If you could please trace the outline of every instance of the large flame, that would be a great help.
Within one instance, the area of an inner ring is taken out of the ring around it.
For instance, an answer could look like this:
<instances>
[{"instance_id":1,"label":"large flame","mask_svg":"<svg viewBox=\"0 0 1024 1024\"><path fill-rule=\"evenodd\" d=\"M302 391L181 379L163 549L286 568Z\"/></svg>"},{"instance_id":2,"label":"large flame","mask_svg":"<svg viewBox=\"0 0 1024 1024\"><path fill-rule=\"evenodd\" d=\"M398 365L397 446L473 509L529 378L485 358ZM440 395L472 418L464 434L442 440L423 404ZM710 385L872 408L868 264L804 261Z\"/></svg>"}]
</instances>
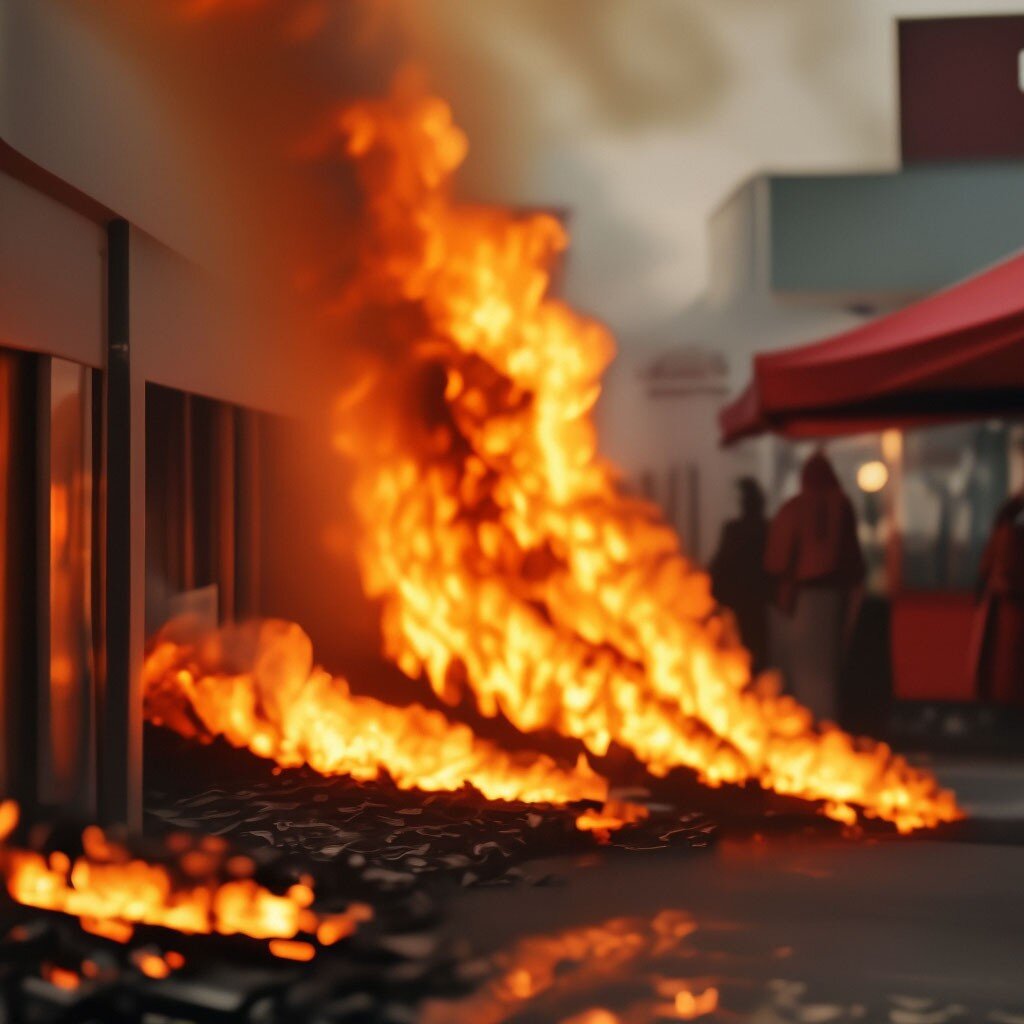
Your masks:
<instances>
[{"instance_id":1,"label":"large flame","mask_svg":"<svg viewBox=\"0 0 1024 1024\"><path fill-rule=\"evenodd\" d=\"M213 836L190 839L184 835L173 867L135 857L93 825L82 832L83 853L75 857L58 850L47 855L9 843L20 814L14 801L0 802L0 871L10 896L21 904L77 917L86 930L126 943L138 925L164 927L188 934L244 935L268 941L272 952L278 952L275 943L294 942L315 953L314 939L327 946L352 933L370 914L369 908L355 904L346 912L323 915L312 909L315 894L309 883L296 883L279 896L250 878L256 866L245 856L232 856L227 844Z\"/></svg>"},{"instance_id":2,"label":"large flame","mask_svg":"<svg viewBox=\"0 0 1024 1024\"><path fill-rule=\"evenodd\" d=\"M768 676L755 680L731 616L715 609L707 577L680 553L676 536L650 505L623 495L610 466L598 458L591 412L614 347L606 329L549 295L550 273L568 239L554 217L458 203L451 196L451 179L468 147L446 104L400 83L391 97L353 104L340 117L340 128L366 194L366 221L359 268L343 304L374 343L371 367L339 404L337 443L358 465L355 501L365 530L360 560L367 592L383 600L386 649L408 676L425 674L440 697L454 702L467 686L485 715L503 714L521 730L554 729L602 756L613 741L633 752L657 776L687 765L709 784L754 780L778 792L827 802L827 812L844 821L856 820L854 804L906 831L958 817L954 797L881 744L854 739L828 723L819 725Z\"/></svg>"},{"instance_id":3,"label":"large flame","mask_svg":"<svg viewBox=\"0 0 1024 1024\"><path fill-rule=\"evenodd\" d=\"M311 641L297 625L272 620L225 628L192 641L166 634L156 641L144 666L145 714L149 720L170 726L183 735L218 736L284 766L308 765L324 775L347 774L361 780L375 779L385 770L400 788L450 792L471 783L487 798L564 804L583 799L605 800L608 784L590 769L583 756L573 769L561 768L549 757L532 754L512 755L475 736L468 726L450 722L441 714L416 705L402 708L351 694L347 682L314 666Z\"/></svg>"}]
</instances>

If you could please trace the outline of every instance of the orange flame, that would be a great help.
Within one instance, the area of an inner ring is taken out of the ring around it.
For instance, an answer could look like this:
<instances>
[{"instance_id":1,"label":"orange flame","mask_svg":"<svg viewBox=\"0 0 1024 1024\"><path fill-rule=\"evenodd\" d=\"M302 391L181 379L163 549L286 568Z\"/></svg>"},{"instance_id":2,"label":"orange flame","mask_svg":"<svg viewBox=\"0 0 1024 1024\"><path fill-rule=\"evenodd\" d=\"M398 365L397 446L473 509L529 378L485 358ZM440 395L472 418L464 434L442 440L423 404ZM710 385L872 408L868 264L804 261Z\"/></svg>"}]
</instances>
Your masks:
<instances>
[{"instance_id":1,"label":"orange flame","mask_svg":"<svg viewBox=\"0 0 1024 1024\"><path fill-rule=\"evenodd\" d=\"M109 839L98 827L90 826L82 833L83 853L74 859L59 851L47 855L11 846L7 841L18 820L18 807L11 801L0 802L0 870L11 898L24 905L78 917L86 930L126 943L132 936L136 925L160 926L188 934L243 934L260 940L293 939L300 934L314 934L329 924L337 934L348 934L369 915L369 908L356 904L343 913L324 915L311 909L315 894L307 884L294 884L282 895L275 894L250 879L219 880L228 859L226 844L210 836L200 840L207 870L205 877L191 879L183 856L175 871L164 865L133 858L125 848ZM160 969L151 958L139 963L145 974ZM168 953L164 966L169 969L183 961Z\"/></svg>"},{"instance_id":2,"label":"orange flame","mask_svg":"<svg viewBox=\"0 0 1024 1024\"><path fill-rule=\"evenodd\" d=\"M373 780L385 770L400 788L450 792L471 783L488 799L514 799L562 804L584 799L604 800L608 784L591 770L583 756L573 769L561 768L550 758L536 754L512 755L474 736L468 726L451 723L441 714L418 705L401 708L351 694L347 683L314 666L311 642L298 626L276 620L229 627L190 643L177 643L167 635L157 640L145 662L144 680L146 718L187 735L222 736L235 746L248 749L285 767L307 764L324 775L348 774L360 780Z\"/></svg>"},{"instance_id":3,"label":"orange flame","mask_svg":"<svg viewBox=\"0 0 1024 1024\"><path fill-rule=\"evenodd\" d=\"M400 83L390 98L357 103L344 111L338 123L366 194L367 215L359 269L343 304L374 343L370 369L339 404L336 441L358 466L355 501L364 529L360 563L367 593L383 600L386 649L408 676L425 675L438 695L453 703L468 685L484 715L504 714L520 730L554 729L602 756L613 741L633 752L656 776L685 765L711 785L755 780L776 792L829 802L827 812L849 822L856 806L907 831L959 817L954 797L881 744L852 738L831 724L815 725L808 711L783 694L773 676L754 679L731 615L715 609L707 576L681 554L676 537L651 506L619 491L612 468L598 457L591 412L614 347L606 330L548 294L551 268L568 241L555 218L454 203L449 186L468 146L447 105Z\"/></svg>"}]
</instances>

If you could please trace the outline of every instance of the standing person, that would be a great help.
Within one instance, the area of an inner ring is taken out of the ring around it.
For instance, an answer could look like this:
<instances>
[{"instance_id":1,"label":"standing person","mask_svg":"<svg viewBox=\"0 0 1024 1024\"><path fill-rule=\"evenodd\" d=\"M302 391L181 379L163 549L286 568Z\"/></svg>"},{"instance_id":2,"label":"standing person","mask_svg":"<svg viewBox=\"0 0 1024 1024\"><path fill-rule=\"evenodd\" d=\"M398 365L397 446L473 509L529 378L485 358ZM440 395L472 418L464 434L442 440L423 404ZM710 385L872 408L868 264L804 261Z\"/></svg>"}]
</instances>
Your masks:
<instances>
[{"instance_id":1,"label":"standing person","mask_svg":"<svg viewBox=\"0 0 1024 1024\"><path fill-rule=\"evenodd\" d=\"M782 506L770 526L764 565L774 584L775 594L770 626L772 662L782 670L790 692L820 719L836 721L838 706L838 682L844 648L859 610L865 566L857 535L855 512L828 459L818 451L803 466L800 492Z\"/></svg>"},{"instance_id":2,"label":"standing person","mask_svg":"<svg viewBox=\"0 0 1024 1024\"><path fill-rule=\"evenodd\" d=\"M976 664L979 695L998 703L1024 706L1024 490L1007 500L998 513L982 559L979 582L978 645Z\"/></svg>"},{"instance_id":3,"label":"standing person","mask_svg":"<svg viewBox=\"0 0 1024 1024\"><path fill-rule=\"evenodd\" d=\"M757 481L749 476L737 480L740 502L740 516L725 523L716 553L710 565L713 595L718 602L734 612L744 645L751 652L754 670L758 671L766 665L767 643L767 607L770 595L770 580L763 568L767 529L764 493Z\"/></svg>"}]
</instances>

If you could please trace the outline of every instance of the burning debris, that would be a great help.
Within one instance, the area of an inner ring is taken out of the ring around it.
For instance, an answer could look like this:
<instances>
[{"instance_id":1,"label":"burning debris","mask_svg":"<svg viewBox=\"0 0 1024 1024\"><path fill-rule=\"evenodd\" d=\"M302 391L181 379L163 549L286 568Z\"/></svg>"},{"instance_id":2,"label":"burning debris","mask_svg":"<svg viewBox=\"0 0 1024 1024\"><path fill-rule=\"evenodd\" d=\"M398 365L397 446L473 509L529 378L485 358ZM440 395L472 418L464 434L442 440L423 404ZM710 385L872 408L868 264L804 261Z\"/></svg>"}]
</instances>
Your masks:
<instances>
[{"instance_id":1,"label":"burning debris","mask_svg":"<svg viewBox=\"0 0 1024 1024\"><path fill-rule=\"evenodd\" d=\"M198 761L223 755L239 760L239 773L263 774L264 782L194 795L162 807L150 793L152 839L131 849L91 827L76 841L67 831L19 828L27 843L14 845L9 834L0 852L14 906L0 931L0 1003L14 1019L129 1021L153 1012L179 1021L408 1021L424 998L451 999L472 991L485 968L469 948L445 932L435 898L438 880L467 884L509 884L525 876L515 867L528 857L586 847L594 841L574 827L574 813L552 806L481 801L476 791L428 794L400 789L386 780L359 782L348 776L325 777L304 766L272 777L264 763L222 745L199 748ZM698 849L707 845L712 828L694 815L686 821L645 820L632 840L645 850L656 845ZM4 804L5 829L17 825L17 809ZM186 741L168 734L161 741L179 745L177 764ZM248 885L242 901L232 889L240 878ZM628 845L627 828L613 840Z\"/></svg>"},{"instance_id":2,"label":"burning debris","mask_svg":"<svg viewBox=\"0 0 1024 1024\"><path fill-rule=\"evenodd\" d=\"M422 891L392 896L372 910L368 904L338 894L361 876L345 864L332 859L329 872L306 856L299 864L287 851L246 849L203 831L164 830L162 837L122 844L93 826L75 834L64 828L18 825L18 809L10 802L0 805L5 834L0 850L6 892L0 891L0 1020L49 1024L68 1021L99 1021L123 1024L140 1021L221 1022L408 1021L411 1007L427 993L455 995L466 990L459 961L466 956L435 930L438 916L434 902Z\"/></svg>"},{"instance_id":3,"label":"burning debris","mask_svg":"<svg viewBox=\"0 0 1024 1024\"><path fill-rule=\"evenodd\" d=\"M382 895L412 893L434 878L449 877L461 886L510 884L522 880L545 885L547 876L532 876L524 862L548 855L594 851L594 830L579 829L580 809L516 801L484 801L474 788L434 793L402 789L386 778L361 782L349 776L323 776L307 767L270 773L265 764L219 742L190 753L196 773L191 783L165 771L147 794L148 831L158 832L184 830L214 833L255 855L270 848L316 870L319 890L379 906ZM715 839L716 827L707 816L662 807L632 823L624 823L606 837L609 845L622 850L704 849ZM175 764L185 753L186 740L165 733L152 737L166 763ZM194 779L223 776L228 765L235 786L196 790ZM600 816L600 808L594 805L581 813Z\"/></svg>"},{"instance_id":4,"label":"burning debris","mask_svg":"<svg viewBox=\"0 0 1024 1024\"><path fill-rule=\"evenodd\" d=\"M11 845L10 838L18 824L19 810L12 801L0 803L0 864L9 896L20 905L76 917L85 931L122 943L130 942L139 927L167 929L186 935L241 935L266 942L270 953L292 959L311 959L318 946L330 945L350 935L370 914L369 908L359 904L340 913L322 914L313 908L314 894L308 879L297 880L278 895L255 880L256 864L250 857L231 852L226 842L216 837L178 833L169 840L166 851L172 857L164 863L141 859L93 825L81 832L81 852L55 848L47 852Z\"/></svg>"}]
</instances>

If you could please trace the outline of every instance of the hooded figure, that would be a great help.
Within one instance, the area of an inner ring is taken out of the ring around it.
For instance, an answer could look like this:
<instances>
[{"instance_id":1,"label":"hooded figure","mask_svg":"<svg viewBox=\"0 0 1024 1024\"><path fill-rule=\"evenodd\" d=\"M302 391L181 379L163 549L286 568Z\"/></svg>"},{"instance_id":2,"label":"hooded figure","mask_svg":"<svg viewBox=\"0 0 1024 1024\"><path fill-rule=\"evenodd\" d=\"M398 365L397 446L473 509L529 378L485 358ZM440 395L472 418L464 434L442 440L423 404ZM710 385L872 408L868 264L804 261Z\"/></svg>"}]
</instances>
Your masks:
<instances>
[{"instance_id":1,"label":"hooded figure","mask_svg":"<svg viewBox=\"0 0 1024 1024\"><path fill-rule=\"evenodd\" d=\"M718 547L710 566L714 598L734 613L742 640L752 655L754 670L764 667L767 650L767 607L770 596L770 582L763 567L767 528L764 510L765 498L761 487L754 478L744 477L737 481L740 498L740 516L724 524Z\"/></svg>"},{"instance_id":2,"label":"hooded figure","mask_svg":"<svg viewBox=\"0 0 1024 1024\"><path fill-rule=\"evenodd\" d=\"M1024 706L1024 491L1008 500L999 511L981 562L979 585L980 594L977 666L978 691L983 698L997 703Z\"/></svg>"},{"instance_id":3,"label":"hooded figure","mask_svg":"<svg viewBox=\"0 0 1024 1024\"><path fill-rule=\"evenodd\" d=\"M859 607L859 595L865 572L853 506L842 488L830 463L822 453L814 453L803 466L800 492L781 507L770 527L764 562L765 570L773 580L775 596L770 629L771 662L782 671L792 694L819 718L836 721L838 698L838 683L844 645Z\"/></svg>"}]
</instances>

